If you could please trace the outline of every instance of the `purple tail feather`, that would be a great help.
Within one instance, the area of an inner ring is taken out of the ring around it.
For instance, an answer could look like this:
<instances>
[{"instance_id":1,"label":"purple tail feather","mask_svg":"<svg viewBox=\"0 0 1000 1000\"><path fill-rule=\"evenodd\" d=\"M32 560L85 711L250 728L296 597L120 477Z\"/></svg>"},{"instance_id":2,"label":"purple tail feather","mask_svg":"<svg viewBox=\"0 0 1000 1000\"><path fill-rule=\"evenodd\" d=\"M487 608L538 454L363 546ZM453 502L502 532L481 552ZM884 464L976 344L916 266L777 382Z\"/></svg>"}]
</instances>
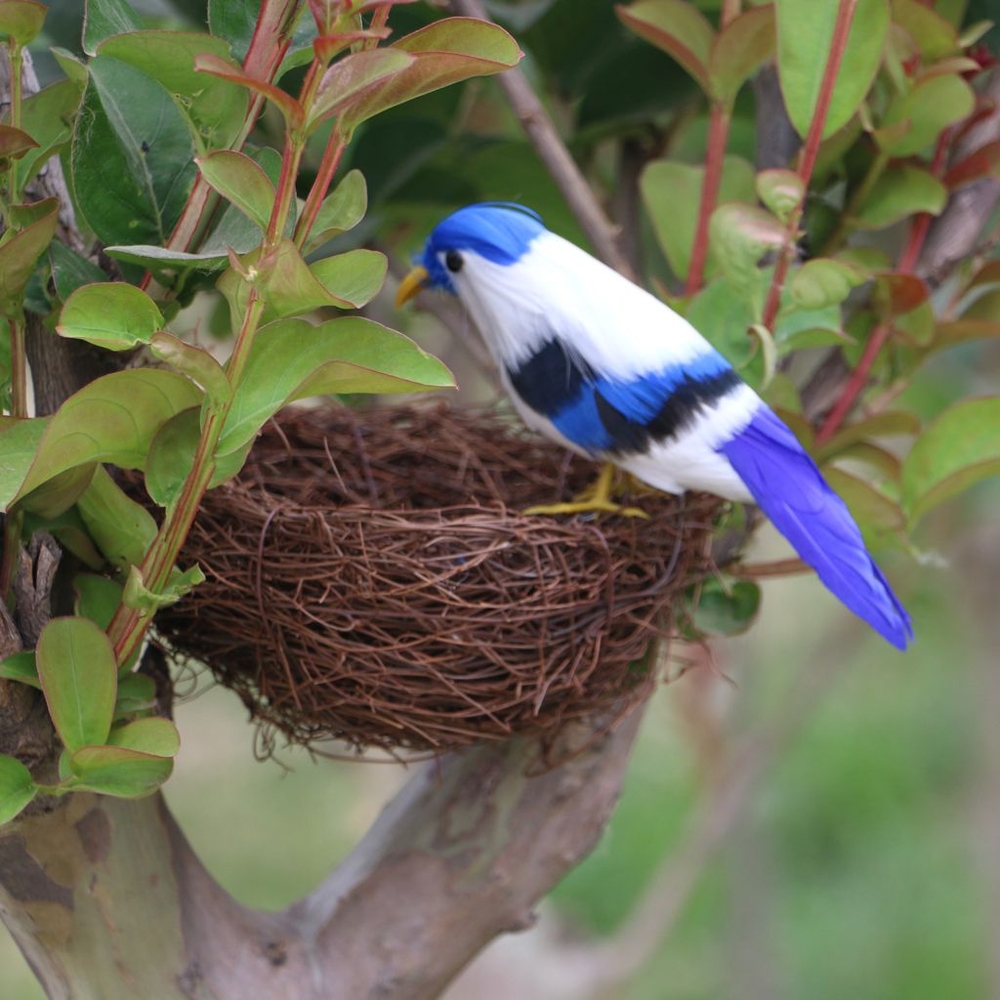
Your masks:
<instances>
[{"instance_id":1,"label":"purple tail feather","mask_svg":"<svg viewBox=\"0 0 1000 1000\"><path fill-rule=\"evenodd\" d=\"M762 407L743 431L718 449L726 456L764 513L804 560L815 569L822 582L845 605L901 651L913 635L910 617L866 549L859 529L841 498L834 493L809 455L803 449L787 426L768 408Z\"/></svg>"}]
</instances>

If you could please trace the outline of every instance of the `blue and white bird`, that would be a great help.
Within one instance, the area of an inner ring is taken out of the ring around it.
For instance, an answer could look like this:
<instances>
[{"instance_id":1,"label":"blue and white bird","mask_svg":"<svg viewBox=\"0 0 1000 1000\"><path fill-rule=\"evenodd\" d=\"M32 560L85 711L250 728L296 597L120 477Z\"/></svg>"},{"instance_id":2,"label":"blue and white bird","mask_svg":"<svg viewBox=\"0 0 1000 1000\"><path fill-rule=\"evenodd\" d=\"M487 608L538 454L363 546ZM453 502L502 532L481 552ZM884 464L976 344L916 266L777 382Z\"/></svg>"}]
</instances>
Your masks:
<instances>
[{"instance_id":1,"label":"blue and white bird","mask_svg":"<svg viewBox=\"0 0 1000 1000\"><path fill-rule=\"evenodd\" d=\"M462 208L439 223L428 238L420 262L401 283L396 300L399 306L425 287L441 288L457 296L471 315L496 360L502 381L524 421L531 427L575 452L616 465L652 487L675 494L690 490L706 491L734 501L755 502L838 599L900 650L913 635L909 616L867 551L854 519L790 430L705 339L689 323L662 302L565 239L547 230L536 213L512 203L484 203ZM578 509L613 509L607 497L611 477L605 477L603 494ZM571 504L552 509L577 509Z\"/></svg>"}]
</instances>

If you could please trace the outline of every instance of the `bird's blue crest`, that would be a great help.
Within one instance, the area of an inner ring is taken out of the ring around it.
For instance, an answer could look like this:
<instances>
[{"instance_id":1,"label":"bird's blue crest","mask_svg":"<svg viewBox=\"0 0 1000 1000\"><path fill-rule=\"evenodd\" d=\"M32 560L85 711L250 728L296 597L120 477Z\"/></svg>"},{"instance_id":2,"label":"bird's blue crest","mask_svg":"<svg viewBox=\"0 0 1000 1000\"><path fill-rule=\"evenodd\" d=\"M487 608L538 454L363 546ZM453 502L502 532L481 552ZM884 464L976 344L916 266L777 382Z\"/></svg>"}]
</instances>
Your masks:
<instances>
[{"instance_id":1,"label":"bird's blue crest","mask_svg":"<svg viewBox=\"0 0 1000 1000\"><path fill-rule=\"evenodd\" d=\"M442 265L439 255L449 250L471 251L495 263L508 266L519 260L527 251L532 241L546 230L539 215L526 207L510 202L486 202L468 206L453 213L436 226L427 240L420 262L428 272L431 285L454 291L449 272Z\"/></svg>"}]
</instances>

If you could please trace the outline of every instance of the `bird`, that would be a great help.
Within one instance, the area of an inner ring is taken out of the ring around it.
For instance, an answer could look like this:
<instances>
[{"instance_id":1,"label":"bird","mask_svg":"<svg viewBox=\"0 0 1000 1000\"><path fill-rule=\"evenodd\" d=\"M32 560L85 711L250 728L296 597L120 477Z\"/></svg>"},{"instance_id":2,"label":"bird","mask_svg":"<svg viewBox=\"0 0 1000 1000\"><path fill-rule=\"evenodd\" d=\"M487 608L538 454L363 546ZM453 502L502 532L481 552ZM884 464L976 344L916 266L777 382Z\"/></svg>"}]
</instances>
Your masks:
<instances>
[{"instance_id":1,"label":"bird","mask_svg":"<svg viewBox=\"0 0 1000 1000\"><path fill-rule=\"evenodd\" d=\"M437 223L396 294L398 308L424 288L440 289L457 297L471 316L497 364L502 383L522 419L532 429L579 454L606 464L591 496L541 509L549 513L618 509L610 494L614 466L649 486L671 494L702 490L735 502L755 503L837 599L901 651L914 636L910 617L866 547L854 518L790 429L719 353L688 321L656 297L545 226L537 212L513 202L484 202L461 208Z\"/></svg>"}]
</instances>

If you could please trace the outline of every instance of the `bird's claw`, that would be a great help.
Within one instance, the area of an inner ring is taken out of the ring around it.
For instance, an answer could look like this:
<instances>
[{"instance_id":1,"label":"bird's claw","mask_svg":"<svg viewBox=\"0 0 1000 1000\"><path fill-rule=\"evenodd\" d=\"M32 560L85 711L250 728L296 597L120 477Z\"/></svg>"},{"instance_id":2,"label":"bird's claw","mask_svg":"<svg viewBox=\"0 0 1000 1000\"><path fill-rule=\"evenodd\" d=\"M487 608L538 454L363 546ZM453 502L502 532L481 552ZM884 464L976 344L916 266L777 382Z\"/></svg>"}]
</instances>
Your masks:
<instances>
[{"instance_id":1,"label":"bird's claw","mask_svg":"<svg viewBox=\"0 0 1000 1000\"><path fill-rule=\"evenodd\" d=\"M649 518L648 514L640 508L624 506L615 502L611 498L616 469L612 464L605 464L594 484L571 501L544 505L536 505L528 508L523 512L527 515L559 515L593 513L608 513L626 517Z\"/></svg>"},{"instance_id":2,"label":"bird's claw","mask_svg":"<svg viewBox=\"0 0 1000 1000\"><path fill-rule=\"evenodd\" d=\"M620 516L648 519L650 515L639 507L626 507L609 500L589 499L543 505L536 505L525 509L523 513L530 516L535 515L542 515L546 516L591 513L603 513L616 514Z\"/></svg>"}]
</instances>

